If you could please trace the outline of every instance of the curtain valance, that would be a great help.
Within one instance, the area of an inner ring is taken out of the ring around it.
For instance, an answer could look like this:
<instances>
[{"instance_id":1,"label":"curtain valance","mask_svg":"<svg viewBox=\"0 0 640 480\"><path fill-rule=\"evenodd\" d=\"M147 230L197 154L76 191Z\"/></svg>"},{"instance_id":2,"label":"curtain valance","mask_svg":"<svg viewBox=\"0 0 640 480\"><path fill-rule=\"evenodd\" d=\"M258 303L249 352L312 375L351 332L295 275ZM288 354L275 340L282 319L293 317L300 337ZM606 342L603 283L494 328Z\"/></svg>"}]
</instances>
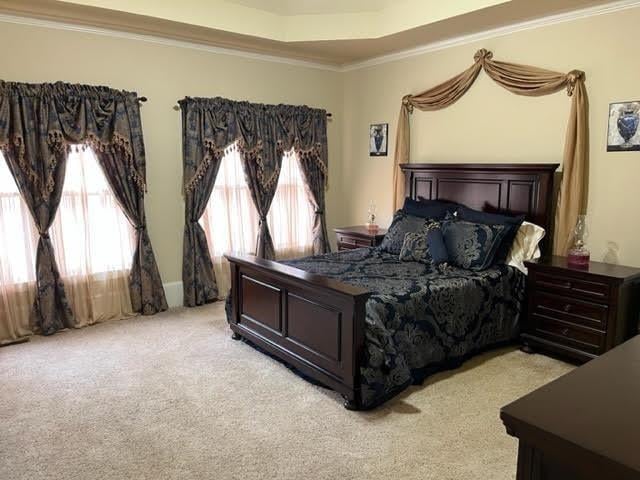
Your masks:
<instances>
[{"instance_id":1,"label":"curtain valance","mask_svg":"<svg viewBox=\"0 0 640 480\"><path fill-rule=\"evenodd\" d=\"M267 187L274 185L278 178L280 162L279 158L283 152L294 148L301 160L317 162L325 175L327 170L326 111L305 106L272 105L231 100L219 97L211 98L188 98L178 101L185 117L187 146L194 149L185 150L184 185L185 192L193 189L204 177L214 158L221 158L228 148L238 148L245 158L255 160L258 169L257 173L260 182ZM203 149L200 162L193 156Z\"/></svg>"},{"instance_id":2,"label":"curtain valance","mask_svg":"<svg viewBox=\"0 0 640 480\"><path fill-rule=\"evenodd\" d=\"M329 250L324 211L324 196L327 183L327 154L326 111L305 106L271 105L231 100L219 97L209 99L187 97L179 102L182 111L183 133L183 184L185 195L185 220L183 270L184 299L187 306L200 305L217 299L218 292L205 234L198 222L204 211L212 191L222 158L229 149L238 149L241 155L246 180L259 216L259 229L255 254L261 258L274 259L275 251L267 221L267 216L276 190L284 152L294 148L297 154L315 211L314 226L314 253L323 253Z\"/></svg>"},{"instance_id":3,"label":"curtain valance","mask_svg":"<svg viewBox=\"0 0 640 480\"><path fill-rule=\"evenodd\" d=\"M116 90L107 87L61 83L32 84L0 81L0 148L11 148L15 150L18 163L40 190L44 198L48 198L54 189L57 151L67 151L70 144L88 143L97 152L119 152L124 161L128 174L140 190L146 191L144 146L139 114L138 97L136 93ZM36 149L40 151L36 156L28 153Z\"/></svg>"},{"instance_id":4,"label":"curtain valance","mask_svg":"<svg viewBox=\"0 0 640 480\"><path fill-rule=\"evenodd\" d=\"M399 209L405 197L404 182L399 165L409 161L410 145L409 116L415 108L424 111L438 110L450 106L463 96L473 84L481 70L501 86L515 94L527 96L540 96L555 93L565 88L572 100L570 114L566 134L563 167L563 175L556 213L554 241L554 253L563 255L571 245L573 228L579 215L585 212L587 204L588 180L588 100L584 82L585 76L583 71L573 70L565 74L535 67L504 62L493 60L493 53L482 48L474 56L474 63L463 72L430 89L415 95L406 95L402 100L395 146L394 185L394 206Z\"/></svg>"},{"instance_id":5,"label":"curtain valance","mask_svg":"<svg viewBox=\"0 0 640 480\"><path fill-rule=\"evenodd\" d=\"M321 170L327 174L327 119L325 110L315 109L305 106L277 105L274 109L274 115L278 122L278 140L281 151L295 150L301 161L317 161Z\"/></svg>"}]
</instances>

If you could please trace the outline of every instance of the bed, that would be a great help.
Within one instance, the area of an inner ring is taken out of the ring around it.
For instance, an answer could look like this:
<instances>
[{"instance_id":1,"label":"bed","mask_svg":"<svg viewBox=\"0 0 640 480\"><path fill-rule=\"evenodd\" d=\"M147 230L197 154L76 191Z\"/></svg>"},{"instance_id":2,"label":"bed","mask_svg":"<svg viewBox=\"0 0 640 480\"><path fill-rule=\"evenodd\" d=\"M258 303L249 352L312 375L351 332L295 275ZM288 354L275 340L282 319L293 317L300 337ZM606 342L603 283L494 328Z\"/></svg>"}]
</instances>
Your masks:
<instances>
[{"instance_id":1,"label":"bed","mask_svg":"<svg viewBox=\"0 0 640 480\"><path fill-rule=\"evenodd\" d=\"M250 256L228 256L231 266L232 288L228 303L228 320L235 339L243 338L267 353L286 363L304 376L343 394L347 409L369 409L381 404L413 383L418 383L433 372L457 366L469 356L516 338L524 304L525 276L510 266L497 266L477 273L455 268L438 269L416 262L400 262L397 257L372 247L282 262L273 262ZM480 210L525 215L527 220L551 230L553 179L557 164L406 164L401 167L405 175L407 195L412 198L451 200Z\"/></svg>"}]
</instances>

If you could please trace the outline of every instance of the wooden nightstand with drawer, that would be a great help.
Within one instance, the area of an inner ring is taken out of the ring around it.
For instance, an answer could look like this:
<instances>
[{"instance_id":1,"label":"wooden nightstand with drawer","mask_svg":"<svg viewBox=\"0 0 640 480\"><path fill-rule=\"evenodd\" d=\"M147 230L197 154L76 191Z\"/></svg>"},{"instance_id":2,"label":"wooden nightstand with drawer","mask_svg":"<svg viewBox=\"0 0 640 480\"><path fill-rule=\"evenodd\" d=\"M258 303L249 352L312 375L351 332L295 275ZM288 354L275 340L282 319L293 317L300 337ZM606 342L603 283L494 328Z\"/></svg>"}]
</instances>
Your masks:
<instances>
[{"instance_id":1,"label":"wooden nightstand with drawer","mask_svg":"<svg viewBox=\"0 0 640 480\"><path fill-rule=\"evenodd\" d=\"M588 270L569 267L565 257L555 256L533 262L525 262L529 272L527 311L521 337L524 351L531 352L538 350L584 362L596 357L638 333L640 314L640 269L591 261Z\"/></svg>"},{"instance_id":2,"label":"wooden nightstand with drawer","mask_svg":"<svg viewBox=\"0 0 640 480\"><path fill-rule=\"evenodd\" d=\"M337 228L334 229L336 236L338 249L339 251L344 250L375 246L379 245L387 231L386 229L380 228L376 230L371 230L362 225L363 226L356 226Z\"/></svg>"}]
</instances>

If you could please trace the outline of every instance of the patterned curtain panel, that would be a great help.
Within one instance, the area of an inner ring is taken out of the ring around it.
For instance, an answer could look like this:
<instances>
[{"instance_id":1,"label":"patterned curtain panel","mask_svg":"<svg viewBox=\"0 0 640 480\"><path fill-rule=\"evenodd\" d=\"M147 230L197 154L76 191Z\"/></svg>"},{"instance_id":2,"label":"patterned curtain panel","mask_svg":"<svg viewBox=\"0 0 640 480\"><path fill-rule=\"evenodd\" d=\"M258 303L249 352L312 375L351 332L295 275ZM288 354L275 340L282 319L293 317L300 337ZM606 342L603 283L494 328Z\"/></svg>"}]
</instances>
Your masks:
<instances>
[{"instance_id":1,"label":"patterned curtain panel","mask_svg":"<svg viewBox=\"0 0 640 480\"><path fill-rule=\"evenodd\" d=\"M60 83L50 84L28 84L0 81L0 145L16 183L32 214L40 235L37 249L36 268L36 296L32 317L35 326L47 335L73 324L73 318L55 260L48 232L60 201L68 152L71 144L89 144L96 153L106 177L123 209L137 231L137 248L134 256L130 280L131 296L134 310L144 314L152 314L167 308L162 284L146 228L144 213L145 171L145 156L138 101L135 93L113 90L108 88Z\"/></svg>"},{"instance_id":2,"label":"patterned curtain panel","mask_svg":"<svg viewBox=\"0 0 640 480\"><path fill-rule=\"evenodd\" d=\"M183 247L183 297L185 306L197 306L215 301L218 297L218 289L212 260L210 255L205 232L198 222L206 209L207 203L215 184L224 150L216 147L214 126L221 123L224 117L219 118L199 102L195 104L182 104L182 134L184 179L190 181L184 185L185 203L185 221ZM230 138L225 131L219 131L220 145L226 145Z\"/></svg>"},{"instance_id":3,"label":"patterned curtain panel","mask_svg":"<svg viewBox=\"0 0 640 480\"><path fill-rule=\"evenodd\" d=\"M218 292L204 233L198 223L213 188L222 157L228 149L237 149L241 154L244 171L259 218L256 255L262 258L275 259L275 250L267 220L267 216L277 188L284 150L295 148L302 162L306 181L310 184L310 195L316 207L316 248L318 252L328 251L328 246L324 213L324 190L326 186L327 153L326 116L325 110L283 105L268 105L234 101L218 97L212 99L198 98L185 98L179 102L183 113L183 158L185 201L186 205L183 268L184 302L186 306L200 305L216 299Z\"/></svg>"}]
</instances>

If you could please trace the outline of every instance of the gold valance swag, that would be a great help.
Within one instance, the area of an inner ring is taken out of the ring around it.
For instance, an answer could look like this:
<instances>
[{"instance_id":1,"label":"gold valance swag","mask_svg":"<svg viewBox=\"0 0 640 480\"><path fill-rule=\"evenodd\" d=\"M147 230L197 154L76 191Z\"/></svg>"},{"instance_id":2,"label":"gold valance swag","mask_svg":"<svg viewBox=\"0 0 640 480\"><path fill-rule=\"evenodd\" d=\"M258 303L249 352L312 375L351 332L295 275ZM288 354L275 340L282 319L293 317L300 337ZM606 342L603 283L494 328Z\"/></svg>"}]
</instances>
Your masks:
<instances>
[{"instance_id":1,"label":"gold valance swag","mask_svg":"<svg viewBox=\"0 0 640 480\"><path fill-rule=\"evenodd\" d=\"M430 89L415 95L407 95L403 98L399 117L395 149L394 182L394 208L401 208L405 196L404 181L399 165L409 162L410 142L409 116L415 108L424 111L438 110L450 106L465 94L473 84L481 70L500 85L515 94L529 96L543 96L565 89L572 100L569 120L566 135L563 164L563 175L556 213L553 251L557 254L565 254L571 245L573 228L579 215L586 211L588 183L588 100L584 83L584 72L575 70L565 74L530 66L510 63L493 60L493 53L482 48L474 56L474 64L458 75Z\"/></svg>"}]
</instances>

